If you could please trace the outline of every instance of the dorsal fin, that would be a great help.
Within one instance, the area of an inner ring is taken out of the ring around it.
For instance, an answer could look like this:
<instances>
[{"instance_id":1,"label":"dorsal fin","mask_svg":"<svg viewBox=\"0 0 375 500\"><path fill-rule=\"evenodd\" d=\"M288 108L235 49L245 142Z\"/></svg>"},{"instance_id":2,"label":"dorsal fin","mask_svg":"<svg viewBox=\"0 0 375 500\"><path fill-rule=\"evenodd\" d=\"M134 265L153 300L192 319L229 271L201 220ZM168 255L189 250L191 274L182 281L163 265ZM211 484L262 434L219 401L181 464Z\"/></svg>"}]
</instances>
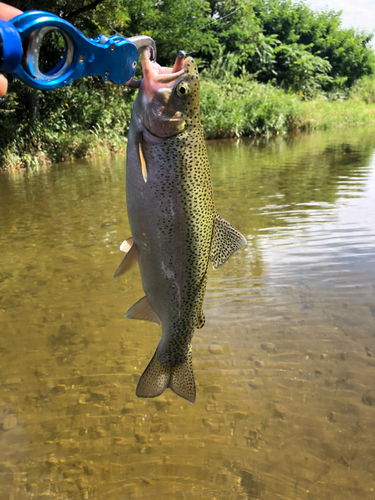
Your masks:
<instances>
[{"instance_id":1,"label":"dorsal fin","mask_svg":"<svg viewBox=\"0 0 375 500\"><path fill-rule=\"evenodd\" d=\"M215 270L227 261L230 256L237 250L243 247L247 242L243 235L235 228L232 225L217 214L216 213L214 220L213 234L210 259L211 258L212 265Z\"/></svg>"},{"instance_id":2,"label":"dorsal fin","mask_svg":"<svg viewBox=\"0 0 375 500\"><path fill-rule=\"evenodd\" d=\"M125 316L130 319L137 319L146 321L150 321L160 325L161 323L160 319L154 310L147 298L146 295L137 302L126 312Z\"/></svg>"},{"instance_id":3,"label":"dorsal fin","mask_svg":"<svg viewBox=\"0 0 375 500\"><path fill-rule=\"evenodd\" d=\"M114 278L117 278L131 269L136 265L139 257L139 251L138 246L134 242L127 254L126 254L114 275Z\"/></svg>"}]
</instances>

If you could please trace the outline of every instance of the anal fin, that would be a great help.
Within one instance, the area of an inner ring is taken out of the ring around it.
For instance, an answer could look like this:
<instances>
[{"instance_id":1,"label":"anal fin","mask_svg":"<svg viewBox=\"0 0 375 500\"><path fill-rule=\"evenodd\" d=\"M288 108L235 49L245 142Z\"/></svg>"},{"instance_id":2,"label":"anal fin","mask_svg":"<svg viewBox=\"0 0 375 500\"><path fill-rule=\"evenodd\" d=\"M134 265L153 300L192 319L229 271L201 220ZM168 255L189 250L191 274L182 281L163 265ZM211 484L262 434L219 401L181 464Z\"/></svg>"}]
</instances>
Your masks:
<instances>
[{"instance_id":1,"label":"anal fin","mask_svg":"<svg viewBox=\"0 0 375 500\"><path fill-rule=\"evenodd\" d=\"M114 275L114 278L117 278L131 269L136 265L139 257L139 251L138 247L134 242L127 254L126 254Z\"/></svg>"},{"instance_id":2,"label":"anal fin","mask_svg":"<svg viewBox=\"0 0 375 500\"><path fill-rule=\"evenodd\" d=\"M232 254L247 244L245 237L232 225L217 214L215 216L214 222L211 252L210 256L212 265L215 270L227 261Z\"/></svg>"},{"instance_id":3,"label":"anal fin","mask_svg":"<svg viewBox=\"0 0 375 500\"><path fill-rule=\"evenodd\" d=\"M130 319L137 319L146 321L150 321L160 325L161 323L160 319L154 310L146 296L145 296L137 302L126 312L125 316Z\"/></svg>"}]
</instances>

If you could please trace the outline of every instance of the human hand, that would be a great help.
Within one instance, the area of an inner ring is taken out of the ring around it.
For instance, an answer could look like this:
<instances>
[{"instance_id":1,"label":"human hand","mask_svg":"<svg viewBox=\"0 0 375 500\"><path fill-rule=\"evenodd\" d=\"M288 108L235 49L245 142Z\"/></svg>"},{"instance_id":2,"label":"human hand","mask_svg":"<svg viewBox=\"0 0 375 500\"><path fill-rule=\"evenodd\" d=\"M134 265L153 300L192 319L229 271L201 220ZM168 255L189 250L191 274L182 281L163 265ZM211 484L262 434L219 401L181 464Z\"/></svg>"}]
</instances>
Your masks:
<instances>
[{"instance_id":1,"label":"human hand","mask_svg":"<svg viewBox=\"0 0 375 500\"><path fill-rule=\"evenodd\" d=\"M0 19L7 21L17 16L23 12L20 10L4 3L0 2ZM0 74L0 98L4 96L7 90L8 83L7 80L4 75Z\"/></svg>"}]
</instances>

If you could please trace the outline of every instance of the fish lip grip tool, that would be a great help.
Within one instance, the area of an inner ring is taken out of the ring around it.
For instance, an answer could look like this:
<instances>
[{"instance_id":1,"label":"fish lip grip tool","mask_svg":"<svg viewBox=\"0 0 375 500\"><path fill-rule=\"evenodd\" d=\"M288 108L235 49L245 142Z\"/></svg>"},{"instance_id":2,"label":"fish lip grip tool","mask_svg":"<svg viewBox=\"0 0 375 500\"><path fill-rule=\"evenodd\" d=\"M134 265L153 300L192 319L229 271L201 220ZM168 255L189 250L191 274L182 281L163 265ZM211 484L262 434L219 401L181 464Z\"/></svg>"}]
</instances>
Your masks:
<instances>
[{"instance_id":1,"label":"fish lip grip tool","mask_svg":"<svg viewBox=\"0 0 375 500\"><path fill-rule=\"evenodd\" d=\"M88 39L70 23L51 13L40 11L28 11L14 18L10 22L0 21L0 72L12 73L29 86L41 90L54 89L64 86L77 79L87 76L98 76L104 81L110 81L116 84L125 84L132 79L138 64L138 49L145 46L149 47L152 59L156 60L156 49L154 41L149 36L136 36L127 39L118 35L108 37L101 35L94 39ZM63 56L57 66L44 74L39 67L39 56L44 37L51 32L58 32L63 38L65 45ZM21 62L23 45L26 57Z\"/></svg>"}]
</instances>

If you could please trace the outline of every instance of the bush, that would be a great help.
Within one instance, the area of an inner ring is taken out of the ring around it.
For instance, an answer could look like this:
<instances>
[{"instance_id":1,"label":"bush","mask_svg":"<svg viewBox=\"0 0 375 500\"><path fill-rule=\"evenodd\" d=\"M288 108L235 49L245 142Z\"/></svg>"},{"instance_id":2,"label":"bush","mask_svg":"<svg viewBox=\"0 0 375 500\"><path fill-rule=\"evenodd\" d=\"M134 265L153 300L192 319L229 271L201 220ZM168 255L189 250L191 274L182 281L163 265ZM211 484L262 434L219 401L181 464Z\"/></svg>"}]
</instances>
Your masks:
<instances>
[{"instance_id":1,"label":"bush","mask_svg":"<svg viewBox=\"0 0 375 500\"><path fill-rule=\"evenodd\" d=\"M352 89L350 94L353 99L365 102L366 104L370 104L375 103L375 78L372 74L372 76L368 76L361 79L356 83Z\"/></svg>"},{"instance_id":2,"label":"bush","mask_svg":"<svg viewBox=\"0 0 375 500\"><path fill-rule=\"evenodd\" d=\"M206 138L231 137L262 135L268 135L285 131L288 127L289 115L292 111L294 105L299 99L270 84L262 84L244 77L232 78L230 83L219 80L213 80L207 77L202 79L201 86L201 119Z\"/></svg>"},{"instance_id":3,"label":"bush","mask_svg":"<svg viewBox=\"0 0 375 500\"><path fill-rule=\"evenodd\" d=\"M58 90L45 92L28 89L18 81L11 82L10 91L5 100L0 103L0 165L8 165L18 156L17 165L29 165L31 157L35 163L48 160L55 162L60 160L88 156L93 148L103 148L109 151L124 149L129 125L132 106L135 94L122 87L102 83L95 79L85 79Z\"/></svg>"}]
</instances>

